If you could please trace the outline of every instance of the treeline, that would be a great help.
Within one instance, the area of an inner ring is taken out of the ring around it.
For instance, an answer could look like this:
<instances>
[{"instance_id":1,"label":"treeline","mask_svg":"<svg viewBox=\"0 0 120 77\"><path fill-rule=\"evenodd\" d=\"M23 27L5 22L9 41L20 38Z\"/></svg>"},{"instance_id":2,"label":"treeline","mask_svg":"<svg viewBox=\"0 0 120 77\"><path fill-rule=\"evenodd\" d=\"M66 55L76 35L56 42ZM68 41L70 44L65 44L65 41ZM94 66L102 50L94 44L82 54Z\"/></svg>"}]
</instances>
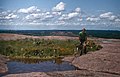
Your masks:
<instances>
[{"instance_id":1,"label":"treeline","mask_svg":"<svg viewBox=\"0 0 120 77\"><path fill-rule=\"evenodd\" d=\"M75 37L79 35L77 34L81 31L79 30L0 30L0 33L9 33L22 34L36 36L70 36L74 37L75 35ZM120 31L106 30L87 30L87 33L89 37L96 37L105 38L109 38L120 39Z\"/></svg>"}]
</instances>

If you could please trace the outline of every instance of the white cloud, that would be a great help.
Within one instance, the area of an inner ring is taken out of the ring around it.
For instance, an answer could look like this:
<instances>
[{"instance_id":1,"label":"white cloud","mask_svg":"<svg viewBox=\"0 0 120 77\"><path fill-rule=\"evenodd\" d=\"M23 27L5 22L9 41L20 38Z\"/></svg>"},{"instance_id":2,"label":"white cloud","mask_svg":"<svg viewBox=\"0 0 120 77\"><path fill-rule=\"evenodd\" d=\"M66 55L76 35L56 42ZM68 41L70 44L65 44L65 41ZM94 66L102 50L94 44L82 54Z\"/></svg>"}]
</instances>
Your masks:
<instances>
[{"instance_id":1,"label":"white cloud","mask_svg":"<svg viewBox=\"0 0 120 77\"><path fill-rule=\"evenodd\" d=\"M112 12L106 12L108 13L104 13L99 16L102 18L109 18L112 14Z\"/></svg>"},{"instance_id":2,"label":"white cloud","mask_svg":"<svg viewBox=\"0 0 120 77\"><path fill-rule=\"evenodd\" d=\"M52 12L52 14L58 16L62 14L61 12Z\"/></svg>"},{"instance_id":3,"label":"white cloud","mask_svg":"<svg viewBox=\"0 0 120 77\"><path fill-rule=\"evenodd\" d=\"M18 10L19 13L31 13L40 12L40 8L39 10L36 6L32 6L28 8L23 8Z\"/></svg>"},{"instance_id":4,"label":"white cloud","mask_svg":"<svg viewBox=\"0 0 120 77\"><path fill-rule=\"evenodd\" d=\"M112 20L115 20L116 18L115 14L114 16L112 12L108 12L106 13L100 14L100 18Z\"/></svg>"},{"instance_id":5,"label":"white cloud","mask_svg":"<svg viewBox=\"0 0 120 77\"><path fill-rule=\"evenodd\" d=\"M120 22L120 19L115 19L116 22Z\"/></svg>"},{"instance_id":6,"label":"white cloud","mask_svg":"<svg viewBox=\"0 0 120 77\"><path fill-rule=\"evenodd\" d=\"M45 20L47 18L52 18L54 16L52 15L46 15L44 16Z\"/></svg>"},{"instance_id":7,"label":"white cloud","mask_svg":"<svg viewBox=\"0 0 120 77\"><path fill-rule=\"evenodd\" d=\"M25 18L27 20L38 20L39 18L39 21L48 19L53 17L52 13L51 15L50 12L46 12L44 13L39 13L35 14L37 13L27 15Z\"/></svg>"},{"instance_id":8,"label":"white cloud","mask_svg":"<svg viewBox=\"0 0 120 77\"><path fill-rule=\"evenodd\" d=\"M74 10L77 12L81 12L81 9L79 7Z\"/></svg>"},{"instance_id":9,"label":"white cloud","mask_svg":"<svg viewBox=\"0 0 120 77\"><path fill-rule=\"evenodd\" d=\"M62 14L62 16L58 19L61 20L66 20L67 16L67 14Z\"/></svg>"},{"instance_id":10,"label":"white cloud","mask_svg":"<svg viewBox=\"0 0 120 77\"><path fill-rule=\"evenodd\" d=\"M42 13L38 13L40 14L31 14L26 16L25 18L28 20L33 20L43 18L41 17L45 14Z\"/></svg>"},{"instance_id":11,"label":"white cloud","mask_svg":"<svg viewBox=\"0 0 120 77\"><path fill-rule=\"evenodd\" d=\"M114 15L113 15L109 17L109 20L115 20L117 17Z\"/></svg>"},{"instance_id":12,"label":"white cloud","mask_svg":"<svg viewBox=\"0 0 120 77\"><path fill-rule=\"evenodd\" d=\"M68 20L76 17L80 14L76 12L71 12L73 13L64 14L58 19L61 20Z\"/></svg>"},{"instance_id":13,"label":"white cloud","mask_svg":"<svg viewBox=\"0 0 120 77\"><path fill-rule=\"evenodd\" d=\"M83 19L81 18L79 18L78 21L83 21Z\"/></svg>"},{"instance_id":14,"label":"white cloud","mask_svg":"<svg viewBox=\"0 0 120 77\"><path fill-rule=\"evenodd\" d=\"M7 11L3 11L3 13L2 11L0 16L3 15L1 16L8 15L8 12Z\"/></svg>"},{"instance_id":15,"label":"white cloud","mask_svg":"<svg viewBox=\"0 0 120 77\"><path fill-rule=\"evenodd\" d=\"M79 13L75 12L71 13L68 14L68 19L75 17L79 15Z\"/></svg>"},{"instance_id":16,"label":"white cloud","mask_svg":"<svg viewBox=\"0 0 120 77\"><path fill-rule=\"evenodd\" d=\"M103 13L99 15L95 12L96 13L92 15L89 13L81 11L81 8L78 7L70 11L69 12L66 8L67 11L63 11L65 10L65 3L61 2L58 4L54 7L48 11L40 11L37 6L32 6L27 8L23 8L16 10L11 11L13 10L11 10L7 11L9 10L1 11L0 14L0 24L6 25L8 24L13 25L17 24L18 25L22 24L23 25L29 25L30 23L31 27L33 25L39 25L37 26L43 25L43 27L47 25L47 27L52 27L50 26L56 27L61 26L65 26L69 28L69 26L71 27L70 25L74 26L75 24L77 28L79 24L80 27L80 23L82 25L104 25L102 26L109 25L113 25L111 26L118 24L116 25L120 25L120 15L116 15L111 12L109 12ZM89 21L91 22L86 22ZM57 25L59 26L56 26Z\"/></svg>"},{"instance_id":17,"label":"white cloud","mask_svg":"<svg viewBox=\"0 0 120 77\"><path fill-rule=\"evenodd\" d=\"M95 22L96 22L100 20L100 18L90 17L89 17L85 19L88 21Z\"/></svg>"},{"instance_id":18,"label":"white cloud","mask_svg":"<svg viewBox=\"0 0 120 77\"><path fill-rule=\"evenodd\" d=\"M56 21L55 24L58 25L65 25L66 22L64 21Z\"/></svg>"},{"instance_id":19,"label":"white cloud","mask_svg":"<svg viewBox=\"0 0 120 77\"><path fill-rule=\"evenodd\" d=\"M50 12L46 12L43 17L44 20L47 19L53 18L53 16Z\"/></svg>"},{"instance_id":20,"label":"white cloud","mask_svg":"<svg viewBox=\"0 0 120 77\"><path fill-rule=\"evenodd\" d=\"M54 7L53 6L52 11L61 11L65 10L65 3L61 2L59 3Z\"/></svg>"},{"instance_id":21,"label":"white cloud","mask_svg":"<svg viewBox=\"0 0 120 77\"><path fill-rule=\"evenodd\" d=\"M80 8L76 8L74 11L66 14L64 14L58 19L61 20L68 20L76 17L76 18L80 16L81 9ZM82 19L79 20L82 21Z\"/></svg>"},{"instance_id":22,"label":"white cloud","mask_svg":"<svg viewBox=\"0 0 120 77\"><path fill-rule=\"evenodd\" d=\"M9 13L6 17L5 15L5 19L11 19L20 18L18 16L13 14L12 12L10 15Z\"/></svg>"},{"instance_id":23,"label":"white cloud","mask_svg":"<svg viewBox=\"0 0 120 77\"><path fill-rule=\"evenodd\" d=\"M47 15L48 15L51 13L49 12L44 13Z\"/></svg>"},{"instance_id":24,"label":"white cloud","mask_svg":"<svg viewBox=\"0 0 120 77\"><path fill-rule=\"evenodd\" d=\"M6 20L12 19L19 18L19 16L11 12L10 13L7 11L3 11L5 12L1 12L0 14L0 18L1 20L5 20L8 19Z\"/></svg>"}]
</instances>

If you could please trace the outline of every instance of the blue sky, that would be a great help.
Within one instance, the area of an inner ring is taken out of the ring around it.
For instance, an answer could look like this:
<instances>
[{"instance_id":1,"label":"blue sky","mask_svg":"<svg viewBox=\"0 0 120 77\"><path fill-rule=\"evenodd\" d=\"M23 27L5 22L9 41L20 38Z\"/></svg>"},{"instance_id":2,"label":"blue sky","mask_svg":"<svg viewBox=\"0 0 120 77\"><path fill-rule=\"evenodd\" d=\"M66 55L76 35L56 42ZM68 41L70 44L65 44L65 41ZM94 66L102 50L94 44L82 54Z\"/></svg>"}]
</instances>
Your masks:
<instances>
[{"instance_id":1,"label":"blue sky","mask_svg":"<svg viewBox=\"0 0 120 77\"><path fill-rule=\"evenodd\" d=\"M95 30L120 30L120 0L0 0L0 29L5 29L24 30L51 30L56 29L61 30L79 30L83 28L84 26L86 29Z\"/></svg>"}]
</instances>

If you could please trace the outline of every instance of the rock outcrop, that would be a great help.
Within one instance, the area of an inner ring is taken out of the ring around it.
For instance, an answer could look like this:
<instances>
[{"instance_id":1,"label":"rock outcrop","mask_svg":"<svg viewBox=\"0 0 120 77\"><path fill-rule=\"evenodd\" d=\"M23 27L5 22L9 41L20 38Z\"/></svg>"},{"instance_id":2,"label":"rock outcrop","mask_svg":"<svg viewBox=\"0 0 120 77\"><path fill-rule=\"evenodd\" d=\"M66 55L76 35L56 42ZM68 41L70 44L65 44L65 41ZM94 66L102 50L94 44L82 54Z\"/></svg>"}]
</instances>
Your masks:
<instances>
[{"instance_id":1,"label":"rock outcrop","mask_svg":"<svg viewBox=\"0 0 120 77\"><path fill-rule=\"evenodd\" d=\"M66 57L62 60L66 61L70 62L70 63L79 68L79 70L66 71L62 71L48 72L47 73L43 72L35 72L27 73L13 74L9 74L2 77L120 77L120 39L116 40L118 39L102 39L96 38L98 39L94 39L92 40L97 40L95 41L103 46L104 47L100 50L95 52L91 52L85 55L84 55L77 57ZM2 63L0 66L0 72L2 68L1 67ZM7 70L6 66L3 65L2 67L5 67ZM1 61L5 61L3 60L1 60L0 58ZM4 72L6 70L2 71ZM54 38L56 38L55 36Z\"/></svg>"},{"instance_id":2,"label":"rock outcrop","mask_svg":"<svg viewBox=\"0 0 120 77\"><path fill-rule=\"evenodd\" d=\"M43 72L36 72L38 73L34 72L30 72L32 73L28 73L16 74L10 74L2 77L50 77L50 76Z\"/></svg>"},{"instance_id":3,"label":"rock outcrop","mask_svg":"<svg viewBox=\"0 0 120 77\"><path fill-rule=\"evenodd\" d=\"M110 40L106 40L106 42L103 41L101 44L103 47L101 50L85 55L82 56L74 59L72 63L74 65L78 67L80 68L78 69L83 69L95 71L99 72L103 72L113 74L120 75L120 65L119 67L120 63L120 41L118 40L119 41Z\"/></svg>"},{"instance_id":4,"label":"rock outcrop","mask_svg":"<svg viewBox=\"0 0 120 77\"><path fill-rule=\"evenodd\" d=\"M7 64L8 59L4 56L2 55L0 55L0 74L6 73L8 71Z\"/></svg>"}]
</instances>

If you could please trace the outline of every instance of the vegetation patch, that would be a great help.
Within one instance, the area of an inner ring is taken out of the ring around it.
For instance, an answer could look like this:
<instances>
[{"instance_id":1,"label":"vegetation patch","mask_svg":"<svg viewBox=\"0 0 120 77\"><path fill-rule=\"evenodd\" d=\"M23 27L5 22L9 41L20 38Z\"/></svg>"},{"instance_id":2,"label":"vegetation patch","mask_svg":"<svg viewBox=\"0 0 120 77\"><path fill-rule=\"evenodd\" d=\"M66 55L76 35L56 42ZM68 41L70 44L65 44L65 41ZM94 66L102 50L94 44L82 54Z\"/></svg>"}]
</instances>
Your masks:
<instances>
[{"instance_id":1,"label":"vegetation patch","mask_svg":"<svg viewBox=\"0 0 120 77\"><path fill-rule=\"evenodd\" d=\"M69 40L71 39L67 40L52 40L36 39L21 39L19 40L15 40L5 41L1 40L0 43L0 54L5 55L12 58L31 58L44 59L48 59L62 57L69 55L73 55L76 51L77 52L76 44L77 45L79 44L79 40ZM88 40L87 45L87 51L90 52L88 51L93 51L98 50L102 48L101 46L96 44L96 43L91 40Z\"/></svg>"}]
</instances>

